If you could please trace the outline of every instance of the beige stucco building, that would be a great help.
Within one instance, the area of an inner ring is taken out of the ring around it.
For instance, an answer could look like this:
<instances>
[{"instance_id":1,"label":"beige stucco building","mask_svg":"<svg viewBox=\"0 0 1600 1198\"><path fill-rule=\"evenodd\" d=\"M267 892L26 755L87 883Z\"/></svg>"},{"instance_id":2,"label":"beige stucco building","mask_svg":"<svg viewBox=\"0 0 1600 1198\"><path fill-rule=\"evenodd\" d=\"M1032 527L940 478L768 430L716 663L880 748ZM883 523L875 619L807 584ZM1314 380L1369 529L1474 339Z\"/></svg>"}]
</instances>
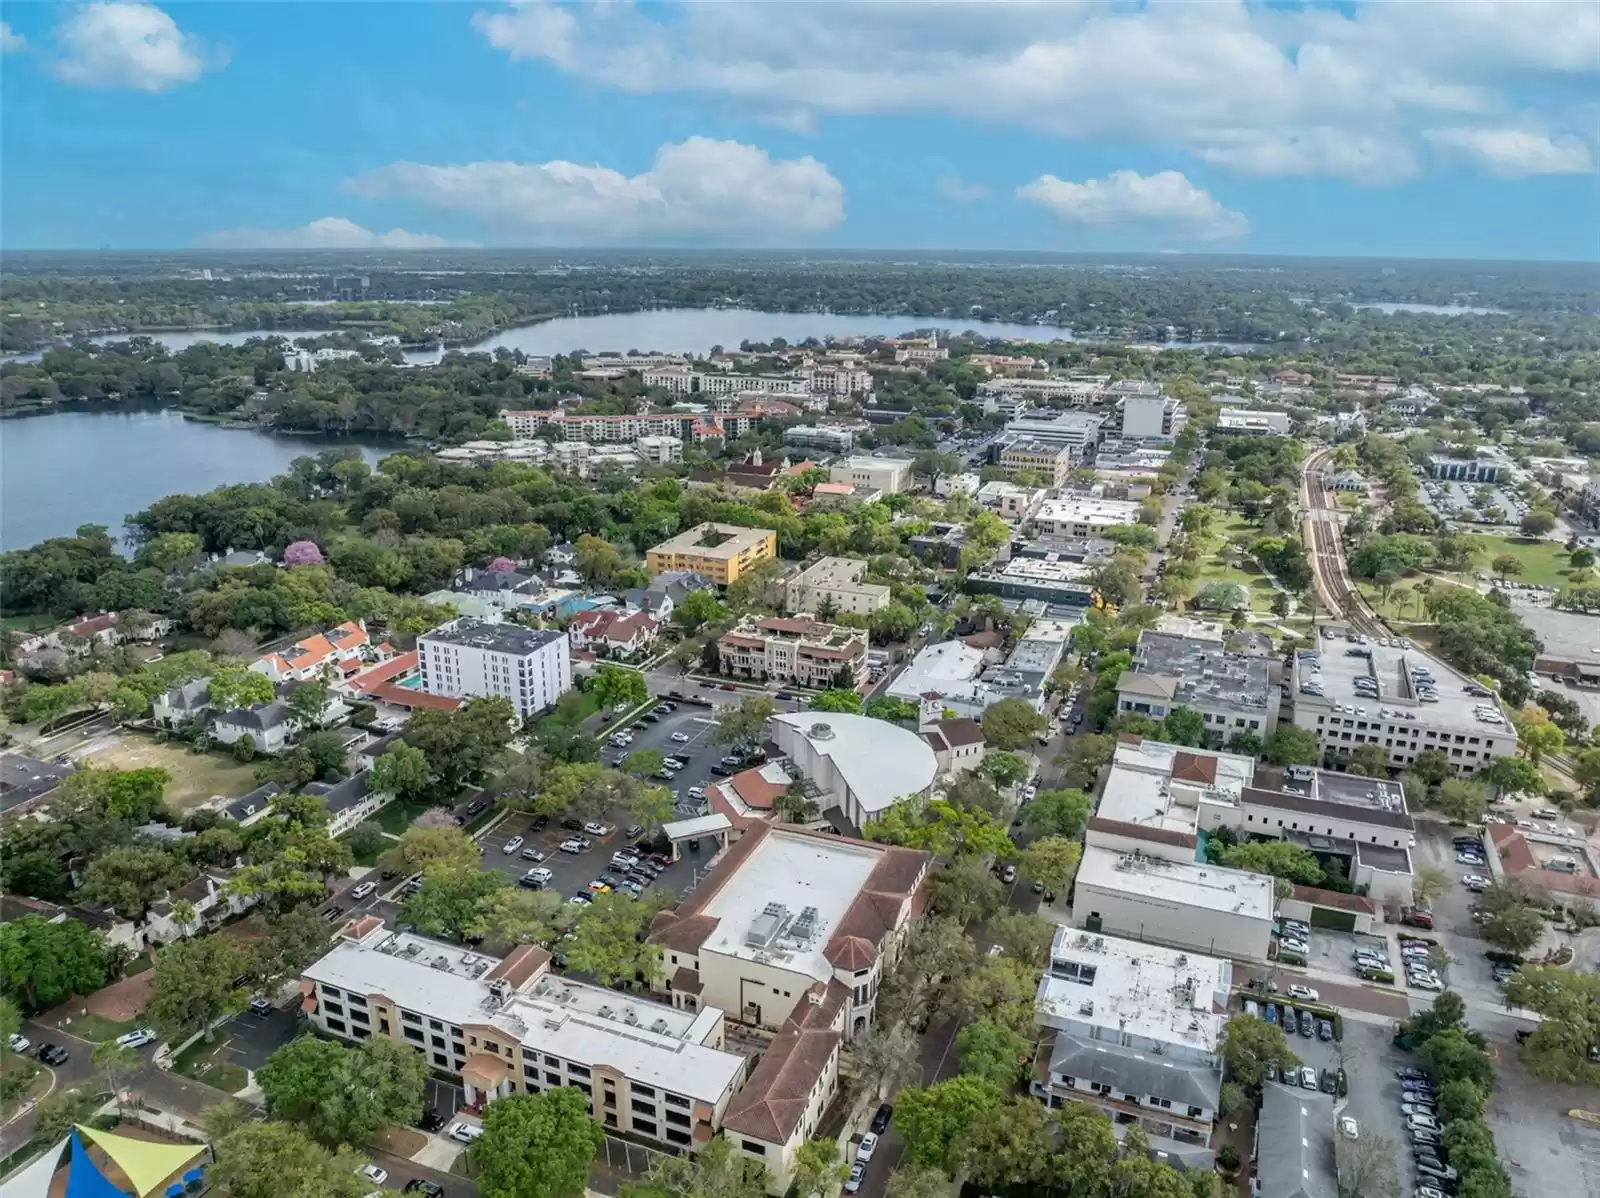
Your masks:
<instances>
[{"instance_id":1,"label":"beige stucco building","mask_svg":"<svg viewBox=\"0 0 1600 1198\"><path fill-rule=\"evenodd\" d=\"M835 612L869 616L883 609L890 602L891 588L885 585L863 582L868 563L864 560L839 557L824 557L788 581L785 590L785 608L791 612L816 613L830 602Z\"/></svg>"}]
</instances>

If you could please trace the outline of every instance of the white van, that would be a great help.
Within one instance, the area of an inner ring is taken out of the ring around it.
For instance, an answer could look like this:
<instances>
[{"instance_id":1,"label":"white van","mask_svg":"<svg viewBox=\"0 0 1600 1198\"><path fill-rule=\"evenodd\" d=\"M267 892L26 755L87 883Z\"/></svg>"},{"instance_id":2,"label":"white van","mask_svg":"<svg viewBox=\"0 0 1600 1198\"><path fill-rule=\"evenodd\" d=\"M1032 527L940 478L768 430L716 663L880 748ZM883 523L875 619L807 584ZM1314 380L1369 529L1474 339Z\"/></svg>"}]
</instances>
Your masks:
<instances>
[{"instance_id":1,"label":"white van","mask_svg":"<svg viewBox=\"0 0 1600 1198\"><path fill-rule=\"evenodd\" d=\"M377 886L375 882L368 881L360 884L352 891L352 897L357 900L364 899L376 890Z\"/></svg>"}]
</instances>

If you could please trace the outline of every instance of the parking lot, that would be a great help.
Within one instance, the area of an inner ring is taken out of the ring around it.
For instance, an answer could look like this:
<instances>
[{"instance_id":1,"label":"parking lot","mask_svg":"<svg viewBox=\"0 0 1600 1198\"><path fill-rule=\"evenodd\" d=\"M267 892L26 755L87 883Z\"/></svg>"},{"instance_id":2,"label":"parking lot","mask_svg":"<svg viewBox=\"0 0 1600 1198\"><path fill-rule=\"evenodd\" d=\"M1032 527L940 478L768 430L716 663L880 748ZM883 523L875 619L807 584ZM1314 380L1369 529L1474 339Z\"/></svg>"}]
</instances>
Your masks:
<instances>
[{"instance_id":1,"label":"parking lot","mask_svg":"<svg viewBox=\"0 0 1600 1198\"><path fill-rule=\"evenodd\" d=\"M1491 947L1478 937L1470 910L1477 897L1459 881L1470 873L1490 874L1488 868L1458 864L1452 837L1465 834L1460 830L1433 823L1419 824L1414 857L1418 866L1435 866L1452 877L1452 884L1431 901L1435 928L1419 934L1438 942L1452 958L1446 974L1450 986L1468 1000L1499 1006L1503 1004L1503 991L1493 980L1493 965L1483 954Z\"/></svg>"}]
</instances>

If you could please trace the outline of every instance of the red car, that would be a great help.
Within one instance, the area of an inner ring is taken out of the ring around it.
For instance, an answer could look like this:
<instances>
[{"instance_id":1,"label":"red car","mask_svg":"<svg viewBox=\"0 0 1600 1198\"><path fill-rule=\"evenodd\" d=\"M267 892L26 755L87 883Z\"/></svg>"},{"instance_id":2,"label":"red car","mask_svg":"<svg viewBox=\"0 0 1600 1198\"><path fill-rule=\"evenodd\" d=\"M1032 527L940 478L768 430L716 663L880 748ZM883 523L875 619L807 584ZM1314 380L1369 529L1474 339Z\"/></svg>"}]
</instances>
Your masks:
<instances>
[{"instance_id":1,"label":"red car","mask_svg":"<svg viewBox=\"0 0 1600 1198\"><path fill-rule=\"evenodd\" d=\"M720 690L729 691L734 691L737 689L734 684L729 683L721 684Z\"/></svg>"}]
</instances>

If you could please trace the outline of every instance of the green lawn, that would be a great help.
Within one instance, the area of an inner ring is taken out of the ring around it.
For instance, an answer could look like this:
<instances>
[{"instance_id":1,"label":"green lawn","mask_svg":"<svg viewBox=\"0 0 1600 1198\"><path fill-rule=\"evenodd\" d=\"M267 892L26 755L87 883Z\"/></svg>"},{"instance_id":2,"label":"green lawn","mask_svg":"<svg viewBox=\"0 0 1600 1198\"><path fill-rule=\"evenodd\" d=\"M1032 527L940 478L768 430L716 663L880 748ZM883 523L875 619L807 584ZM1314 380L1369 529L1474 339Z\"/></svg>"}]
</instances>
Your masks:
<instances>
[{"instance_id":1,"label":"green lawn","mask_svg":"<svg viewBox=\"0 0 1600 1198\"><path fill-rule=\"evenodd\" d=\"M378 810L371 818L387 832L397 836L402 835L417 817L430 808L431 803L404 801L396 799Z\"/></svg>"},{"instance_id":2,"label":"green lawn","mask_svg":"<svg viewBox=\"0 0 1600 1198\"><path fill-rule=\"evenodd\" d=\"M155 766L166 769L171 778L164 793L168 803L181 812L201 804L216 795L238 798L258 786L252 766L242 765L224 753L194 753L182 742L158 742L145 734L125 733L114 744L91 755L89 759L96 765L132 769Z\"/></svg>"},{"instance_id":3,"label":"green lawn","mask_svg":"<svg viewBox=\"0 0 1600 1198\"><path fill-rule=\"evenodd\" d=\"M1522 565L1522 574L1507 576L1513 580L1545 586L1563 586L1570 581L1568 574L1571 568L1568 552L1559 542L1492 535L1472 535L1471 542L1481 550L1474 566L1475 572L1492 575L1491 563L1494 558L1504 555L1516 557Z\"/></svg>"},{"instance_id":4,"label":"green lawn","mask_svg":"<svg viewBox=\"0 0 1600 1198\"><path fill-rule=\"evenodd\" d=\"M248 1082L248 1075L245 1069L226 1060L222 1041L207 1043L202 1037L175 1058L174 1067L176 1072L230 1094L242 1089Z\"/></svg>"},{"instance_id":5,"label":"green lawn","mask_svg":"<svg viewBox=\"0 0 1600 1198\"><path fill-rule=\"evenodd\" d=\"M72 1017L70 1024L65 1025L65 1030L82 1039L97 1043L112 1039L136 1027L138 1021L119 1022L108 1019L93 1013L84 1013Z\"/></svg>"},{"instance_id":6,"label":"green lawn","mask_svg":"<svg viewBox=\"0 0 1600 1198\"><path fill-rule=\"evenodd\" d=\"M0 627L8 631L21 632L30 632L43 630L53 626L59 621L47 615L32 614L30 615L13 615L0 617Z\"/></svg>"}]
</instances>

